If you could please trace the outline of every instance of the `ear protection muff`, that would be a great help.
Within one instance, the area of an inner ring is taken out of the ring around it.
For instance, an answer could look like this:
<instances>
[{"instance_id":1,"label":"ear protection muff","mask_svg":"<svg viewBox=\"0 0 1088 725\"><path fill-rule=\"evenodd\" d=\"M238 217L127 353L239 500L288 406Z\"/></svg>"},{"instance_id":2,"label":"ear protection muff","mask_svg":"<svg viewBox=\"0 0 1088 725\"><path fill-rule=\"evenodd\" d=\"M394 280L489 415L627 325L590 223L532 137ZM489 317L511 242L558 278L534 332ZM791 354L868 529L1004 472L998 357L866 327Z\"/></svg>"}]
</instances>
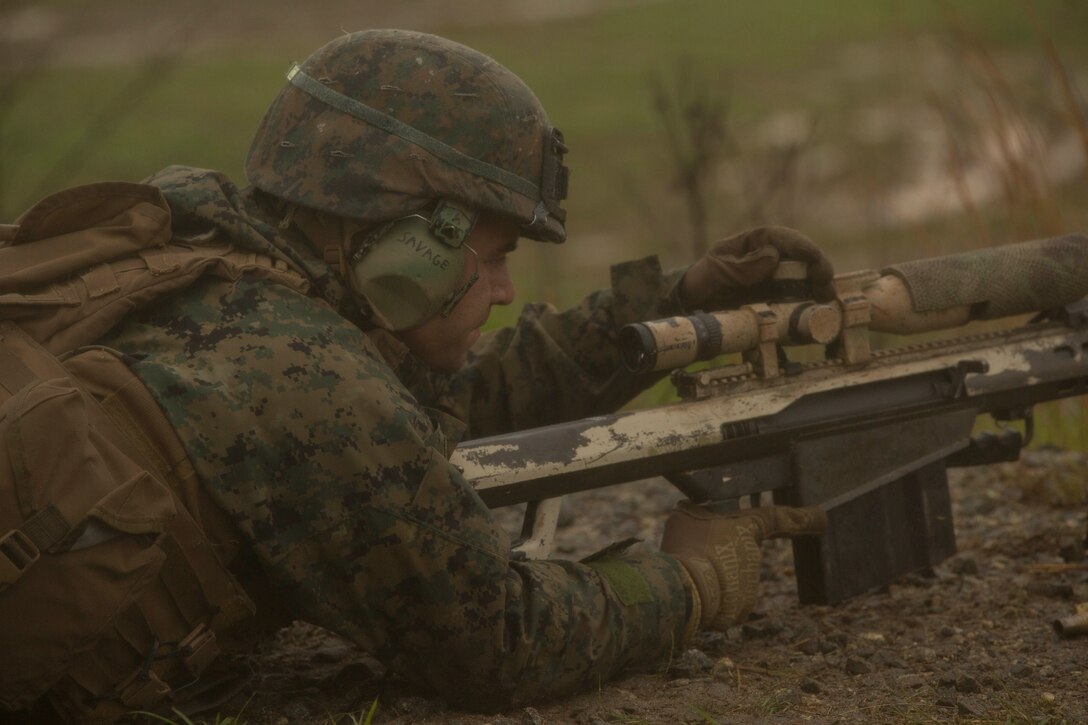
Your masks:
<instances>
[{"instance_id":1,"label":"ear protection muff","mask_svg":"<svg viewBox=\"0 0 1088 725\"><path fill-rule=\"evenodd\" d=\"M447 316L478 279L478 264L475 251L465 243L476 222L477 214L452 202L444 201L439 203L429 217L413 214L393 221L366 236L354 249L349 261L348 274L350 283L372 308L376 322L390 331L409 329L438 315Z\"/></svg>"}]
</instances>

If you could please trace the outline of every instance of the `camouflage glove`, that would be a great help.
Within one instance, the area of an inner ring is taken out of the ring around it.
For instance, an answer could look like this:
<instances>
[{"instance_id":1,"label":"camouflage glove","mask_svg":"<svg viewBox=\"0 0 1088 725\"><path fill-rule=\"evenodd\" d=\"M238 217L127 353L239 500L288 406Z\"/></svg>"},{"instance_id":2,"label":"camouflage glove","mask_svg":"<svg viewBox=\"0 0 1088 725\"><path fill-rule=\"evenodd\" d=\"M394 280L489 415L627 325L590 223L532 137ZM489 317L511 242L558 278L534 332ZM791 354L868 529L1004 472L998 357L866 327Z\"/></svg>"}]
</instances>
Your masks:
<instances>
[{"instance_id":1,"label":"camouflage glove","mask_svg":"<svg viewBox=\"0 0 1088 725\"><path fill-rule=\"evenodd\" d=\"M778 506L758 507L730 514L717 514L689 502L682 502L666 521L661 550L676 558L689 576L693 586L694 618L698 627L721 630L738 623L752 610L758 597L761 554L761 542L765 539L821 534L827 526L826 512L816 507L795 508Z\"/></svg>"},{"instance_id":2,"label":"camouflage glove","mask_svg":"<svg viewBox=\"0 0 1088 725\"><path fill-rule=\"evenodd\" d=\"M810 286L815 300L826 301L835 297L831 282L834 274L831 263L809 238L793 229L771 226L752 229L715 243L703 258L694 263L685 273L680 286L680 298L688 311L727 309L759 299L759 286L770 282L781 258L807 262Z\"/></svg>"}]
</instances>

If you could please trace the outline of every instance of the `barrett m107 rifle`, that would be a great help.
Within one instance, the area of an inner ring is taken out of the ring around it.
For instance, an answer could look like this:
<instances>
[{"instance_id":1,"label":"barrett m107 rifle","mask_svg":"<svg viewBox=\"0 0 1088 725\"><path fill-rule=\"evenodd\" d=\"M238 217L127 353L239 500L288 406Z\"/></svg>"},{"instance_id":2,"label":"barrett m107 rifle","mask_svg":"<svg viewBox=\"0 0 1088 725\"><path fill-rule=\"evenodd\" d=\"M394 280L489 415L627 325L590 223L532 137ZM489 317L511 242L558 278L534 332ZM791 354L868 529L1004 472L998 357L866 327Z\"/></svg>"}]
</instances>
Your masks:
<instances>
[{"instance_id":1,"label":"barrett m107 rifle","mask_svg":"<svg viewBox=\"0 0 1088 725\"><path fill-rule=\"evenodd\" d=\"M773 301L628 326L620 335L625 364L634 371L670 370L681 402L657 408L625 412L466 442L453 457L490 507L528 502L520 549L530 558L549 555L562 494L662 475L689 498L724 510L758 502L765 491L781 504L823 506L829 517L827 533L794 542L795 567L801 602L833 603L940 562L956 551L946 468L1014 460L1032 435L1032 405L1088 392L1088 237L1073 235L912 262L835 278L836 299L825 303L793 298L803 285L804 270L781 264L782 292ZM1028 322L1010 328L878 350L871 333L910 335L958 327L972 321L1034 314ZM1023 421L1024 434L1012 427L973 436L974 422L985 413L1000 421ZM786 350L793 345L822 345L825 354L819 362L791 363ZM683 370L690 362L716 358L723 353L740 353L737 363L696 371Z\"/></svg>"}]
</instances>

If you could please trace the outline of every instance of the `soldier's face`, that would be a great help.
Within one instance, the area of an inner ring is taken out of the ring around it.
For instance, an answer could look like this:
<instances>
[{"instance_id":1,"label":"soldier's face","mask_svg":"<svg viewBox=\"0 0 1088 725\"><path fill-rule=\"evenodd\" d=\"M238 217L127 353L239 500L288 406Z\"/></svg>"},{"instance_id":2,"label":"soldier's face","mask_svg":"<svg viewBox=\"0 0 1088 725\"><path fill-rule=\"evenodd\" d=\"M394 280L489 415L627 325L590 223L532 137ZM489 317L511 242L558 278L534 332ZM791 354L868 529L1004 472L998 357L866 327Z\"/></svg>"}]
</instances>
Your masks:
<instances>
[{"instance_id":1,"label":"soldier's face","mask_svg":"<svg viewBox=\"0 0 1088 725\"><path fill-rule=\"evenodd\" d=\"M466 364L468 350L480 336L480 329L487 319L492 305L508 305L514 300L515 292L507 264L507 257L516 247L519 234L517 226L501 217L482 214L466 242L476 252L479 278L446 317L436 317L412 329L396 333L398 337L420 361L436 372L451 373L457 371ZM462 283L466 282L474 268L470 251L470 257Z\"/></svg>"}]
</instances>

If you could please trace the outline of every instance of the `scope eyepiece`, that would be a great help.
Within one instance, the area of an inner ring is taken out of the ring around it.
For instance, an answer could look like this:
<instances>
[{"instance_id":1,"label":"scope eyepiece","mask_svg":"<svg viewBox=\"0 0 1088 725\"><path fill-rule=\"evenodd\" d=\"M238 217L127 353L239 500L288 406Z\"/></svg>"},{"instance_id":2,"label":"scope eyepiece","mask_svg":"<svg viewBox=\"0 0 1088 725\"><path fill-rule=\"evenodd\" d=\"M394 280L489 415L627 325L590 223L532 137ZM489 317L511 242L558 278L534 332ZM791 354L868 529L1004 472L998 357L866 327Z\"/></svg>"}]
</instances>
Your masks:
<instances>
[{"instance_id":1,"label":"scope eyepiece","mask_svg":"<svg viewBox=\"0 0 1088 725\"><path fill-rule=\"evenodd\" d=\"M624 365L629 371L639 373L653 371L656 360L656 341L645 323L634 323L623 326L620 330L618 339L621 357Z\"/></svg>"},{"instance_id":2,"label":"scope eyepiece","mask_svg":"<svg viewBox=\"0 0 1088 725\"><path fill-rule=\"evenodd\" d=\"M648 322L633 323L624 326L619 333L621 359L629 371L640 373L678 368L696 361L713 359L722 353L722 326L718 319L704 312L697 312L689 316L679 316Z\"/></svg>"}]
</instances>

